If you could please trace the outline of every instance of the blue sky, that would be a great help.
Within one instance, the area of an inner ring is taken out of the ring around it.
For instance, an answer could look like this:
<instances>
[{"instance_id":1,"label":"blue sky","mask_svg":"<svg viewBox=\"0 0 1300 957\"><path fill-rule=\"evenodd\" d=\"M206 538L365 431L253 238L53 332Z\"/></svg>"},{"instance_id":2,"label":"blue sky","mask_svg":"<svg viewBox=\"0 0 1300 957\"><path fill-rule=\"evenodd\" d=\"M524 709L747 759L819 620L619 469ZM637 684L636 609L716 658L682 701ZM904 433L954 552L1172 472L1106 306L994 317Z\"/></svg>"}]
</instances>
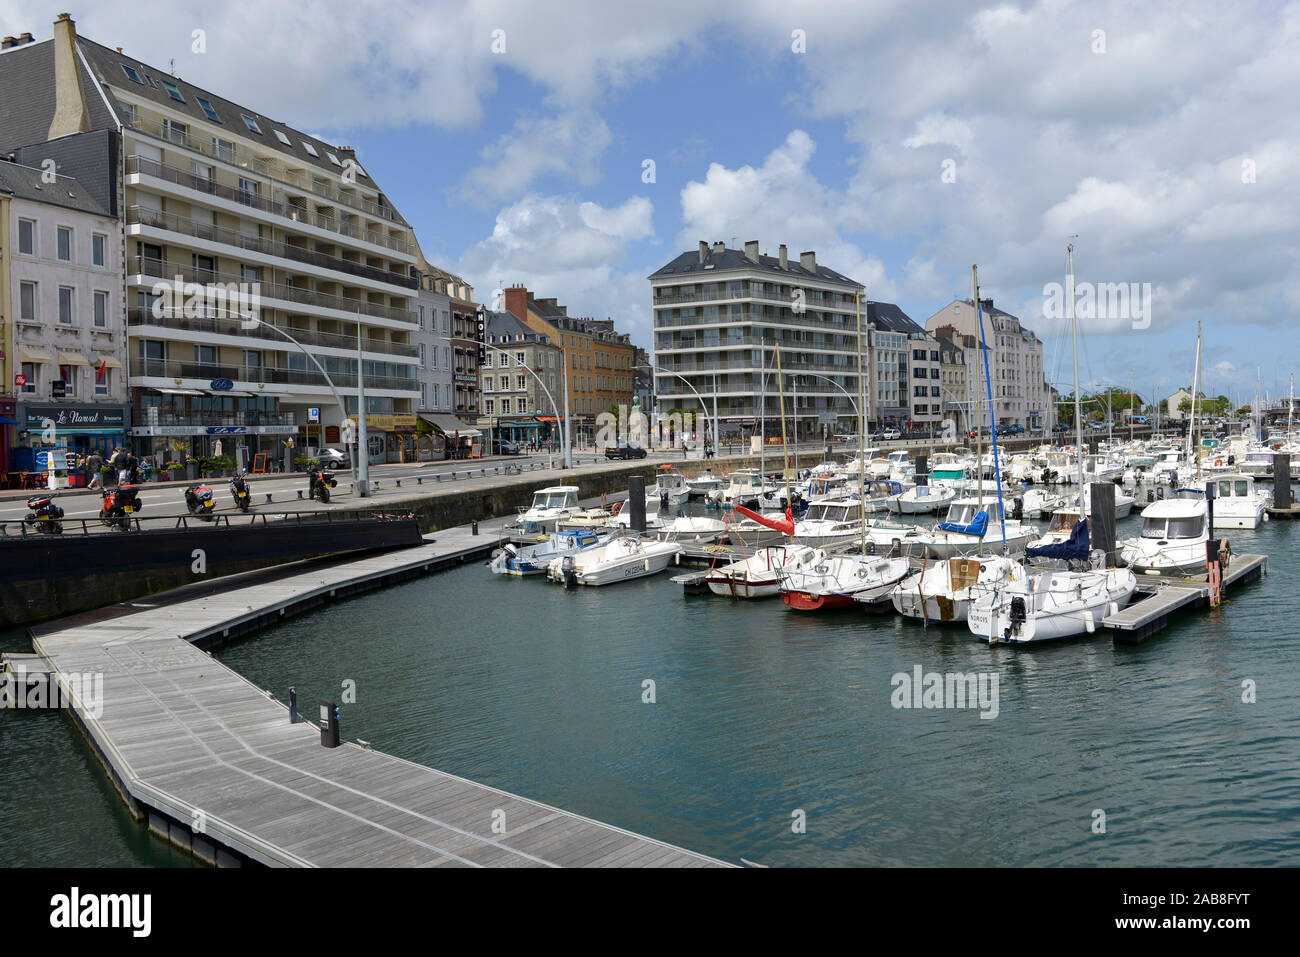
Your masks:
<instances>
[{"instance_id":1,"label":"blue sky","mask_svg":"<svg viewBox=\"0 0 1300 957\"><path fill-rule=\"evenodd\" d=\"M1196 321L1204 323L1206 388L1251 400L1258 367L1266 390L1283 393L1300 351L1291 330L1300 299L1300 4L1182 2L775 2L731 4L473 0L436 4L365 0L304 5L238 0L218 6L184 0L163 4L103 0L74 15L81 33L159 66L175 56L177 73L276 118L357 149L360 160L413 225L430 260L468 277L485 301L499 283L521 282L585 315L611 316L649 347L649 272L701 239L817 250L819 260L864 282L873 298L897 302L920 323L969 286L970 263L979 263L983 290L1045 339L1049 374L1068 389L1071 362L1063 323L1044 317L1043 285L1064 280L1065 244L1074 237L1079 282L1152 284L1150 329L1114 317L1084 322L1084 386L1106 382L1165 392L1192 379ZM0 0L4 33L50 34L51 12L27 0ZM191 52L193 30L205 30L206 53ZM655 160L656 183L640 181L646 158Z\"/></svg>"}]
</instances>

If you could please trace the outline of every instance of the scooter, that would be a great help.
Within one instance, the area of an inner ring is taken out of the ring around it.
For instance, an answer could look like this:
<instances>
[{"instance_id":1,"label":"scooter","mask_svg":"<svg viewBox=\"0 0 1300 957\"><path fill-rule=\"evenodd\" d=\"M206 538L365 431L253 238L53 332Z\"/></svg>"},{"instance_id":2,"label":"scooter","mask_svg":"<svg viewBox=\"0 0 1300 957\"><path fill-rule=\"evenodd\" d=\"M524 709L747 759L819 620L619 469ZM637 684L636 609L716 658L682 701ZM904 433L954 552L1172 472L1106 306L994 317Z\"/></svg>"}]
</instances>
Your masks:
<instances>
[{"instance_id":1,"label":"scooter","mask_svg":"<svg viewBox=\"0 0 1300 957\"><path fill-rule=\"evenodd\" d=\"M106 525L118 528L123 531L129 531L131 526L131 516L142 509L142 504L138 498L138 489L135 485L126 484L102 490L102 503L98 518Z\"/></svg>"},{"instance_id":2,"label":"scooter","mask_svg":"<svg viewBox=\"0 0 1300 957\"><path fill-rule=\"evenodd\" d=\"M54 504L50 495L38 495L28 499L26 504L30 511L26 517L26 521L32 524L37 532L43 534L60 534L63 530L61 519L65 516L62 508Z\"/></svg>"},{"instance_id":3,"label":"scooter","mask_svg":"<svg viewBox=\"0 0 1300 957\"><path fill-rule=\"evenodd\" d=\"M245 512L249 510L251 503L251 492L242 471L230 480L230 488L236 507Z\"/></svg>"},{"instance_id":4,"label":"scooter","mask_svg":"<svg viewBox=\"0 0 1300 957\"><path fill-rule=\"evenodd\" d=\"M202 520L207 521L211 520L214 513L215 503L212 489L207 486L189 486L184 491L185 503L190 514L199 516Z\"/></svg>"},{"instance_id":5,"label":"scooter","mask_svg":"<svg viewBox=\"0 0 1300 957\"><path fill-rule=\"evenodd\" d=\"M308 497L313 499L318 498L322 504L328 503L330 495L330 490L338 485L332 470L312 468L309 472L309 493Z\"/></svg>"}]
</instances>

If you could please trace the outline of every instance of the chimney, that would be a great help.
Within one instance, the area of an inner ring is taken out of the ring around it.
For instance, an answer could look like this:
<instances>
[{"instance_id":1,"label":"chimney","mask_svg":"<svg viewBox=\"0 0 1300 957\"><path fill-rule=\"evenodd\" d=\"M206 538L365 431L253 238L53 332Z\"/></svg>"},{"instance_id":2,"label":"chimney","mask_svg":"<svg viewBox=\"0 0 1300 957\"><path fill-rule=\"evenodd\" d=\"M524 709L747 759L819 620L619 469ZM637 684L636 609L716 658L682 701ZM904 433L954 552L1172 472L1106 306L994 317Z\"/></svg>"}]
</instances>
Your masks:
<instances>
[{"instance_id":1,"label":"chimney","mask_svg":"<svg viewBox=\"0 0 1300 957\"><path fill-rule=\"evenodd\" d=\"M785 244L780 244L779 249L779 267L784 270L789 270L787 247Z\"/></svg>"},{"instance_id":2,"label":"chimney","mask_svg":"<svg viewBox=\"0 0 1300 957\"><path fill-rule=\"evenodd\" d=\"M745 254L746 258L755 263L759 263L759 240L748 241L744 244Z\"/></svg>"},{"instance_id":3,"label":"chimney","mask_svg":"<svg viewBox=\"0 0 1300 957\"><path fill-rule=\"evenodd\" d=\"M12 36L5 36L1 42L0 40L0 49L8 49L19 44L16 38Z\"/></svg>"},{"instance_id":4,"label":"chimney","mask_svg":"<svg viewBox=\"0 0 1300 957\"><path fill-rule=\"evenodd\" d=\"M800 254L800 261L802 268L812 273L816 272L815 251L805 251Z\"/></svg>"},{"instance_id":5,"label":"chimney","mask_svg":"<svg viewBox=\"0 0 1300 957\"><path fill-rule=\"evenodd\" d=\"M705 262L709 249L708 244L704 241L699 241L698 246L699 263L702 264Z\"/></svg>"},{"instance_id":6,"label":"chimney","mask_svg":"<svg viewBox=\"0 0 1300 957\"><path fill-rule=\"evenodd\" d=\"M993 301L991 298L985 299L981 298L980 303L985 314L991 313L993 306Z\"/></svg>"},{"instance_id":7,"label":"chimney","mask_svg":"<svg viewBox=\"0 0 1300 957\"><path fill-rule=\"evenodd\" d=\"M90 130L90 123L75 49L76 39L75 24L68 13L60 13L54 24L54 80L56 108L47 136L49 140Z\"/></svg>"},{"instance_id":8,"label":"chimney","mask_svg":"<svg viewBox=\"0 0 1300 957\"><path fill-rule=\"evenodd\" d=\"M29 32L23 32L18 38L19 44L23 45L35 42L34 41L33 34Z\"/></svg>"},{"instance_id":9,"label":"chimney","mask_svg":"<svg viewBox=\"0 0 1300 957\"><path fill-rule=\"evenodd\" d=\"M720 254L725 252L725 245L722 241L718 241L713 244L712 249L713 254Z\"/></svg>"}]
</instances>

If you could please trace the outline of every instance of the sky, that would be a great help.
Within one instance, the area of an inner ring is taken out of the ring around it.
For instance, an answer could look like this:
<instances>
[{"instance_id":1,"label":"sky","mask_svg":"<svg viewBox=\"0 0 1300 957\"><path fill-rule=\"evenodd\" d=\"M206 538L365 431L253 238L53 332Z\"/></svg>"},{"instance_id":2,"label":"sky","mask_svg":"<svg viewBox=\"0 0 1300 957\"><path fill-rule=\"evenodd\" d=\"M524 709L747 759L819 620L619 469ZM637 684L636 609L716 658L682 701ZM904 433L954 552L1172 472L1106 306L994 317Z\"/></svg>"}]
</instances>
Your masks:
<instances>
[{"instance_id":1,"label":"sky","mask_svg":"<svg viewBox=\"0 0 1300 957\"><path fill-rule=\"evenodd\" d=\"M1258 376L1266 393L1284 394L1300 353L1294 329L1300 303L1300 2L1026 2L993 4L915 0L700 2L696 0L411 3L401 0L295 3L100 0L72 13L81 34L158 66L269 116L358 151L358 159L415 229L427 259L467 278L485 303L500 286L518 283L568 306L570 315L609 316L641 346L651 347L649 274L700 240L738 245L757 238L763 252L816 250L818 261L865 284L869 298L897 303L919 324L971 289L971 265L979 266L981 291L1043 339L1048 378L1066 392L1073 390L1069 325L1052 303L1049 283L1065 284L1067 243L1074 243L1076 285L1123 283L1137 295L1128 309L1080 310L1080 370L1085 388L1134 383L1144 397L1192 382L1198 322L1202 323L1204 390L1252 402ZM25 0L0 0L0 29L47 38L57 10Z\"/></svg>"}]
</instances>

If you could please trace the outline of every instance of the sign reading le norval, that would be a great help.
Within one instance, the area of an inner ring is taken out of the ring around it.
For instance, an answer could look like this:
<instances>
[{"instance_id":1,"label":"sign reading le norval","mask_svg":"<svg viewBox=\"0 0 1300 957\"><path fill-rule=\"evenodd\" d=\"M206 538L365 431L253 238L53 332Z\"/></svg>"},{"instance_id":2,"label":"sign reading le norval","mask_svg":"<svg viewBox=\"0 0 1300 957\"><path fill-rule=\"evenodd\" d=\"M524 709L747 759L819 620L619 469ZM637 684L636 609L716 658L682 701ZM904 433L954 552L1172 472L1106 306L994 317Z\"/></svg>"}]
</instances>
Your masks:
<instances>
[{"instance_id":1,"label":"sign reading le norval","mask_svg":"<svg viewBox=\"0 0 1300 957\"><path fill-rule=\"evenodd\" d=\"M41 429L45 420L51 420L58 430L74 430L80 428L122 428L124 424L124 413L122 407L26 406L27 429Z\"/></svg>"}]
</instances>

